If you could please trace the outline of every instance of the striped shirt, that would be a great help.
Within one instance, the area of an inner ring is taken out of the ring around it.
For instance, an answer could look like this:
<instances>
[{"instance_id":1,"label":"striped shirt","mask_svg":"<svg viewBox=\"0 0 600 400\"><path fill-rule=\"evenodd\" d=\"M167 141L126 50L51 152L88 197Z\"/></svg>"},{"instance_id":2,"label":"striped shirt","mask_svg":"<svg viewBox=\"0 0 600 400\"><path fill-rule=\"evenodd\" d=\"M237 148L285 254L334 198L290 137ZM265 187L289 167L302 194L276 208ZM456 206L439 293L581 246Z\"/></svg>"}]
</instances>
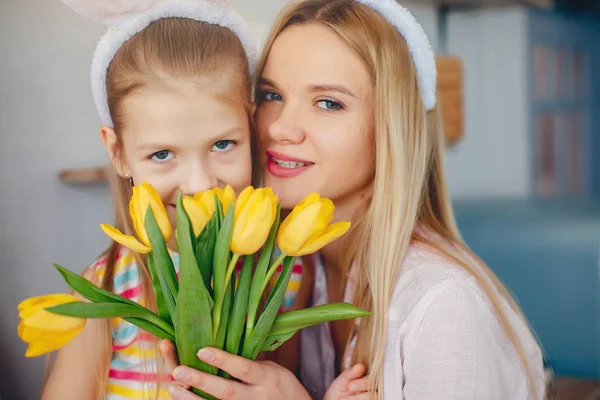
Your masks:
<instances>
[{"instance_id":1,"label":"striped shirt","mask_svg":"<svg viewBox=\"0 0 600 400\"><path fill-rule=\"evenodd\" d=\"M157 386L159 368L159 360L154 340L151 335L131 324L119 318L111 319L112 335L112 354L107 385L105 395L105 400L144 399L156 399L156 389L160 387L159 399L169 399L166 383ZM142 296L142 282L140 278L140 272L135 260L134 253L128 249L122 247L117 257L114 273L113 293L144 305L144 300ZM287 308L293 303L301 282L302 264L293 265L292 275L286 292L282 309ZM100 283L104 276L107 257L103 257L92 264L91 267ZM172 257L176 271L178 270L179 256L175 252ZM160 380L166 382L167 377Z\"/></svg>"}]
</instances>

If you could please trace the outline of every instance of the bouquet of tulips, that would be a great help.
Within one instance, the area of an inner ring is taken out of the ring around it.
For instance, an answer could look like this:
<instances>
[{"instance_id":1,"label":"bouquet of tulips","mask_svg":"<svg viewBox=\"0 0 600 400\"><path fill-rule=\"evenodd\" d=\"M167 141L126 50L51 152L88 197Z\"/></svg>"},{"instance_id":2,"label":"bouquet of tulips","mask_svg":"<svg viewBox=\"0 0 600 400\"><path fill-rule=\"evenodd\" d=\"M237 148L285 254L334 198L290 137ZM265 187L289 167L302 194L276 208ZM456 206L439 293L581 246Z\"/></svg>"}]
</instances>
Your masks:
<instances>
[{"instance_id":1,"label":"bouquet of tulips","mask_svg":"<svg viewBox=\"0 0 600 400\"><path fill-rule=\"evenodd\" d=\"M79 275L55 264L70 287L91 302L80 302L76 297L64 294L44 296L28 299L19 305L21 320L19 331L21 338L30 344L26 355L33 356L54 350L64 345L80 332L87 318L122 318L159 338L172 340L177 348L181 364L213 374L227 375L200 361L195 355L200 348L211 346L254 360L259 353L276 349L300 329L323 322L361 317L370 314L347 303L336 303L295 311L278 313L291 275L294 257L313 253L344 234L351 227L349 222L329 223L333 220L334 203L314 193L306 197L281 224L278 200L270 188L245 188L237 198L231 187L213 189L192 196L179 196L176 204L177 226L175 234L179 260L179 280L166 244L172 238L172 229L165 209L155 189L146 182L133 188L130 213L138 238L126 235L111 226L102 225L103 230L112 239L136 252L146 255L157 305L156 313L135 302L101 289ZM238 277L235 264L244 260ZM282 263L281 272L277 278L274 273ZM280 249L276 258L275 244Z\"/></svg>"}]
</instances>

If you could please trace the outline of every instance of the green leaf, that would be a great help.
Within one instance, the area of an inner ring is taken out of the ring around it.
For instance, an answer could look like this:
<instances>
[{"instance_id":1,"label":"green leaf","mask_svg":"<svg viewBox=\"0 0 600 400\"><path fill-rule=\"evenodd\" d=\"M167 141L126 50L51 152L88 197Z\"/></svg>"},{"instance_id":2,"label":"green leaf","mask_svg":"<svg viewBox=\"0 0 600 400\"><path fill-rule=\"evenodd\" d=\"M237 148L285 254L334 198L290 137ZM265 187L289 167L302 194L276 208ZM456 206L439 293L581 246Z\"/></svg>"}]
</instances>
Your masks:
<instances>
[{"instance_id":1,"label":"green leaf","mask_svg":"<svg viewBox=\"0 0 600 400\"><path fill-rule=\"evenodd\" d=\"M273 351L277 349L294 335L298 331L292 331L285 334L280 335L268 336L264 342L262 347L260 351L262 352Z\"/></svg>"},{"instance_id":2,"label":"green leaf","mask_svg":"<svg viewBox=\"0 0 600 400\"><path fill-rule=\"evenodd\" d=\"M152 327L146 326L152 330L142 328L153 334L156 329L160 330L174 340L175 334L174 328L162 320L155 314L149 310L142 307L136 307L128 304L112 303L95 303L73 302L51 307L45 310L56 314L74 317L87 318L133 318L146 321Z\"/></svg>"},{"instance_id":3,"label":"green leaf","mask_svg":"<svg viewBox=\"0 0 600 400\"><path fill-rule=\"evenodd\" d=\"M204 284L202 276L198 267L192 243L191 224L182 204L181 194L177 200L177 234L180 262L179 266L180 272L180 286L177 301L177 322L175 326L176 336L176 344L181 364L215 375L217 369L199 360L196 354L199 349L209 346L213 346L213 334L211 317L212 300L208 291Z\"/></svg>"},{"instance_id":4,"label":"green leaf","mask_svg":"<svg viewBox=\"0 0 600 400\"><path fill-rule=\"evenodd\" d=\"M171 335L160 329L153 324L149 323L144 320L136 318L124 318L124 320L146 331L151 334L160 339L168 339L173 342L175 342L175 334Z\"/></svg>"},{"instance_id":5,"label":"green leaf","mask_svg":"<svg viewBox=\"0 0 600 400\"><path fill-rule=\"evenodd\" d=\"M294 257L286 257L283 262L283 269L277 281L271 298L268 302L256 325L244 342L242 356L253 361L257 356L270 331L283 300L289 280L291 275Z\"/></svg>"},{"instance_id":6,"label":"green leaf","mask_svg":"<svg viewBox=\"0 0 600 400\"><path fill-rule=\"evenodd\" d=\"M213 285L215 304L212 315L214 336L216 340L221 317L221 312L226 288L226 284L225 280L229 261L230 251L230 247L233 229L234 212L234 208L232 205L228 210L218 235L214 253L213 266Z\"/></svg>"},{"instance_id":7,"label":"green leaf","mask_svg":"<svg viewBox=\"0 0 600 400\"><path fill-rule=\"evenodd\" d=\"M171 314L163 291L161 287L160 279L158 274L152 253L148 253L146 257L148 268L151 274L153 290L155 295L157 306L157 310L160 317L164 320L170 323L173 323L172 315Z\"/></svg>"},{"instance_id":8,"label":"green leaf","mask_svg":"<svg viewBox=\"0 0 600 400\"><path fill-rule=\"evenodd\" d=\"M249 297L248 314L248 321L246 329L246 334L248 337L253 329L264 286L264 281L268 267L273 258L274 244L279 226L281 206L278 203L275 219L262 251L253 276Z\"/></svg>"},{"instance_id":9,"label":"green leaf","mask_svg":"<svg viewBox=\"0 0 600 400\"><path fill-rule=\"evenodd\" d=\"M233 305L233 311L230 317L227 332L226 345L225 350L232 354L239 354L241 338L243 333L244 325L246 319L246 315L250 285L252 274L252 265L253 259L251 255L249 255L244 257L244 263L240 275L235 294Z\"/></svg>"},{"instance_id":10,"label":"green leaf","mask_svg":"<svg viewBox=\"0 0 600 400\"><path fill-rule=\"evenodd\" d=\"M341 303L332 303L294 311L278 314L270 331L268 336L273 336L284 335L290 332L295 332L299 330L319 323L359 318L372 314L348 303L343 302Z\"/></svg>"},{"instance_id":11,"label":"green leaf","mask_svg":"<svg viewBox=\"0 0 600 400\"><path fill-rule=\"evenodd\" d=\"M178 290L178 281L174 266L163 236L150 206L147 207L145 218L145 227L152 250L148 257L148 262L151 275L153 268L158 278L158 282L164 298L165 303L172 321L175 325L175 308ZM153 264L152 270L149 264Z\"/></svg>"},{"instance_id":12,"label":"green leaf","mask_svg":"<svg viewBox=\"0 0 600 400\"><path fill-rule=\"evenodd\" d=\"M105 302L126 304L146 310L142 306L137 303L118 295L100 288L95 285L80 275L74 273L60 265L54 264L54 266L59 272L70 287L85 298L93 302Z\"/></svg>"},{"instance_id":13,"label":"green leaf","mask_svg":"<svg viewBox=\"0 0 600 400\"><path fill-rule=\"evenodd\" d=\"M235 283L235 278L229 282L223 301L223 304L221 314L220 323L218 329L215 343L215 347L220 349L224 348L226 334L228 334L227 330L229 318L231 315L231 309L233 301L233 294Z\"/></svg>"},{"instance_id":14,"label":"green leaf","mask_svg":"<svg viewBox=\"0 0 600 400\"><path fill-rule=\"evenodd\" d=\"M195 251L198 264L205 286L212 294L211 282L213 273L213 258L216 241L216 236L218 231L217 228L219 224L219 217L217 212L215 212L210 220L197 238L196 241Z\"/></svg>"}]
</instances>

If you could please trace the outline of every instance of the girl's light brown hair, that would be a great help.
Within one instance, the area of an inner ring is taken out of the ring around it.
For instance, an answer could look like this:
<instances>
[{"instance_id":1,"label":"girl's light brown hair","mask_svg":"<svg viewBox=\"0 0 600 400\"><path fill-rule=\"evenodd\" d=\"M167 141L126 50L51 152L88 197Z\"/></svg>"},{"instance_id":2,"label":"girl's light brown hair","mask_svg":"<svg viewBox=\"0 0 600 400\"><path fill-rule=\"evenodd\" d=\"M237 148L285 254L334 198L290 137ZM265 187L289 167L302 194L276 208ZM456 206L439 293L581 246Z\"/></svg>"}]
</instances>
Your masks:
<instances>
[{"instance_id":1,"label":"girl's light brown hair","mask_svg":"<svg viewBox=\"0 0 600 400\"><path fill-rule=\"evenodd\" d=\"M125 100L130 96L143 93L146 87L167 87L174 83L198 86L198 90L212 94L223 100L243 106L247 112L250 126L254 127L250 94L251 88L248 59L240 40L231 30L221 26L184 18L163 18L151 24L122 45L113 58L107 74L107 100L117 139L118 152L122 147L122 135L128 125L123 112ZM132 180L119 176L114 169L111 178L111 190L115 215L115 227L127 235L136 235L128 211L128 206L132 193ZM142 283L141 297L145 306L156 309L150 274L144 257L136 254L136 260ZM104 253L107 261L101 285L105 290L113 290L113 282L120 245L114 241ZM106 385L111 354L112 335L106 323L103 366L107 369L99 372L101 399ZM154 393L147 393L146 398L158 398L159 390ZM163 375L160 367L162 363L159 359L159 377ZM255 145L254 135L252 135L253 150ZM160 354L155 343L155 354ZM117 161L123 154L116 154ZM150 354L144 354L143 359L148 358Z\"/></svg>"},{"instance_id":2,"label":"girl's light brown hair","mask_svg":"<svg viewBox=\"0 0 600 400\"><path fill-rule=\"evenodd\" d=\"M411 243L420 242L467 271L475 278L490 300L510 340L515 347L528 375L530 391L536 395L536 384L531 367L528 363L525 351L500 304L502 298L506 299L514 310L522 316L521 311L506 289L489 268L466 247L458 232L444 176L443 141L442 127L437 107L429 112L424 108L417 82L416 71L405 40L385 18L371 9L353 0L303 0L292 3L281 13L266 43L257 70L257 79L262 74L270 50L278 35L290 25L318 24L331 30L360 58L371 77L374 91L375 170L371 195L357 215L362 215L354 224L348 246L341 253L347 255L346 268L352 263L359 269L355 304L374 312L371 318L363 318L358 330L357 343L352 357L354 362L362 362L369 367L370 388L379 390L375 397L383 398L382 383L384 350L386 339L388 311L402 262Z\"/></svg>"}]
</instances>

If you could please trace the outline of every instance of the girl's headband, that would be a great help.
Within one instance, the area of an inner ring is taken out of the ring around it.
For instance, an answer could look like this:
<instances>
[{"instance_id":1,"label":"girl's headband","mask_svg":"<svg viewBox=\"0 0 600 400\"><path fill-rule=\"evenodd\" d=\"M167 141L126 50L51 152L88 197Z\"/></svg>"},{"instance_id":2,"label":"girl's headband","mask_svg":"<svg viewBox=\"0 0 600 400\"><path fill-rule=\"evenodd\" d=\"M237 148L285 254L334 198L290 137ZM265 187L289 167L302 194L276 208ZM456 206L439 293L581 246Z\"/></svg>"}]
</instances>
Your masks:
<instances>
[{"instance_id":1,"label":"girl's headband","mask_svg":"<svg viewBox=\"0 0 600 400\"><path fill-rule=\"evenodd\" d=\"M108 30L98 43L93 57L91 69L91 88L97 110L103 124L113 127L107 103L106 79L109 66L118 49L129 39L152 23L162 18L174 17L187 18L199 21L222 26L229 29L238 36L246 52L252 74L256 65L257 53L255 43L243 18L228 6L226 0L85 0L63 0L63 2L80 14L94 20L103 22L109 26Z\"/></svg>"}]
</instances>

